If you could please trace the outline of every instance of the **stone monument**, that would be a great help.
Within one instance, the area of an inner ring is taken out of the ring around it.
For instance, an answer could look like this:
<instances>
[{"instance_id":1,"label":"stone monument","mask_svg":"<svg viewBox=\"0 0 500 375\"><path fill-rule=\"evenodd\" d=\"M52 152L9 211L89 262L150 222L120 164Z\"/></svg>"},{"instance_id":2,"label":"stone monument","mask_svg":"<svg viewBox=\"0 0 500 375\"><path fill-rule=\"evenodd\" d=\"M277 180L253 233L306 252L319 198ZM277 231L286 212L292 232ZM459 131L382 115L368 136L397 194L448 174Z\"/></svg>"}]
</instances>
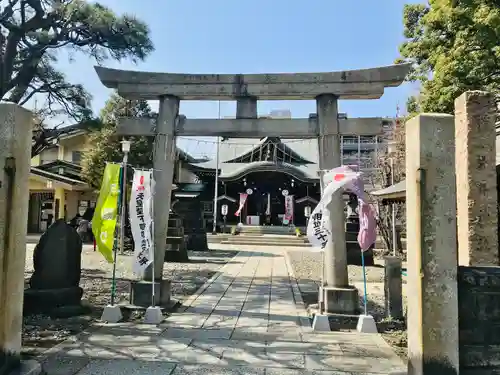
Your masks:
<instances>
[{"instance_id":1,"label":"stone monument","mask_svg":"<svg viewBox=\"0 0 500 375\"><path fill-rule=\"evenodd\" d=\"M466 266L499 266L499 254L490 250L498 247L498 211L496 163L496 148L495 99L493 95L487 92L477 91L470 91L463 94L455 100L456 177L457 185L457 204L458 252L459 264Z\"/></svg>"},{"instance_id":2,"label":"stone monument","mask_svg":"<svg viewBox=\"0 0 500 375\"><path fill-rule=\"evenodd\" d=\"M206 231L203 225L203 216L201 204L201 201L197 199L187 198L178 198L174 211L182 218L182 224L184 228L184 235L186 239L185 244L187 250L200 251L208 251L208 244Z\"/></svg>"},{"instance_id":3,"label":"stone monument","mask_svg":"<svg viewBox=\"0 0 500 375\"><path fill-rule=\"evenodd\" d=\"M492 374L498 372L498 335L495 330L498 318L500 272L496 264L498 257L498 238L494 227L498 225L494 218L497 193L492 187L491 175L495 173L495 129L492 117L495 105L489 93L476 91L463 93L455 102L455 116L440 114L420 114L406 123L406 181L407 251L408 276L407 283L408 313L408 375L435 374Z\"/></svg>"},{"instance_id":4,"label":"stone monument","mask_svg":"<svg viewBox=\"0 0 500 375\"><path fill-rule=\"evenodd\" d=\"M78 309L84 291L79 285L81 274L81 263L82 241L76 230L61 218L53 223L41 237L34 251L33 258L34 272L29 281L29 288L24 291L24 313L42 313L57 314L60 308L67 307Z\"/></svg>"},{"instance_id":5,"label":"stone monument","mask_svg":"<svg viewBox=\"0 0 500 375\"><path fill-rule=\"evenodd\" d=\"M435 374L458 374L459 366L458 342L459 338L457 281L457 231L455 175L455 129L453 116L441 114L420 114L406 122L406 191L407 259L408 269L407 286L408 302L408 374L412 375Z\"/></svg>"},{"instance_id":6,"label":"stone monument","mask_svg":"<svg viewBox=\"0 0 500 375\"><path fill-rule=\"evenodd\" d=\"M178 216L176 212L172 211L170 215L169 220L169 224L167 232L167 242L164 261L167 262L189 262L189 259L186 244L186 238L185 231L182 218Z\"/></svg>"},{"instance_id":7,"label":"stone monument","mask_svg":"<svg viewBox=\"0 0 500 375\"><path fill-rule=\"evenodd\" d=\"M319 138L319 169L328 170L341 165L340 139L341 135L377 135L382 133L382 118L339 119L338 100L355 99L378 99L383 95L385 88L400 86L411 68L407 63L379 68L321 73L271 74L177 74L128 71L99 67L95 68L101 81L106 87L117 90L120 96L129 99L160 100L158 119L130 118L120 118L117 129L118 134L126 136L157 136L154 165L157 193L165 198L155 201L155 274L161 279L167 232L173 178L175 136L223 136L231 138L260 138L264 137L299 138ZM341 192L332 199L329 206L334 241L330 241L325 250L326 265L324 278L326 285L323 291L328 312L353 313L358 309L358 290L348 284L344 210ZM257 113L258 100L317 100L317 113L305 119L259 119ZM179 100L236 100L236 119L188 119L179 114ZM146 272L145 279L151 281L151 272Z\"/></svg>"}]
</instances>

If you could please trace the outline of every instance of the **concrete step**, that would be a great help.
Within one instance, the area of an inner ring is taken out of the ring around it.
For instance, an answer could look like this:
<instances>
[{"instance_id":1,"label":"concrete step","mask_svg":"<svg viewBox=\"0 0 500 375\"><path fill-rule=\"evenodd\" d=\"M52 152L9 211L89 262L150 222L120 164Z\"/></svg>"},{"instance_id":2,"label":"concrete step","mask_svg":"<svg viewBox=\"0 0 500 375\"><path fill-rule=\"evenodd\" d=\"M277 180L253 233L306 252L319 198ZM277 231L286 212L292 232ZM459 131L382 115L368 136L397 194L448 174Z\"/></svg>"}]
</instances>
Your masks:
<instances>
[{"instance_id":1,"label":"concrete step","mask_svg":"<svg viewBox=\"0 0 500 375\"><path fill-rule=\"evenodd\" d=\"M308 247L312 246L309 243L303 242L285 241L287 240L279 241L260 241L262 242L249 241L243 238L238 239L233 239L223 240L219 243L224 244L241 245L264 246L272 246L295 247Z\"/></svg>"},{"instance_id":2,"label":"concrete step","mask_svg":"<svg viewBox=\"0 0 500 375\"><path fill-rule=\"evenodd\" d=\"M297 237L294 232L294 234L278 234L258 233L252 233L242 232L237 235L237 236L250 238L257 238L262 239L266 238L287 239L291 239L304 238L307 236ZM233 237L237 237L235 236L233 235Z\"/></svg>"},{"instance_id":3,"label":"concrete step","mask_svg":"<svg viewBox=\"0 0 500 375\"><path fill-rule=\"evenodd\" d=\"M295 233L295 229L291 227L281 226L260 226L244 225L240 227L241 234L242 233L252 233L273 234L280 235L293 234Z\"/></svg>"},{"instance_id":4,"label":"concrete step","mask_svg":"<svg viewBox=\"0 0 500 375\"><path fill-rule=\"evenodd\" d=\"M223 241L239 242L243 241L247 243L263 244L272 243L280 244L281 243L296 243L301 244L308 243L308 240L305 238L275 238L276 237L270 238L266 237L258 238L243 236L238 235L223 239Z\"/></svg>"},{"instance_id":5,"label":"concrete step","mask_svg":"<svg viewBox=\"0 0 500 375\"><path fill-rule=\"evenodd\" d=\"M298 238L292 236L264 235L256 236L242 235L242 234L234 236L234 235L219 235L212 236L214 235L207 236L208 243L236 243L243 244L244 241L247 244L265 245L270 243L279 245L285 243L296 243L301 245L308 244L308 241L306 237L302 237Z\"/></svg>"}]
</instances>

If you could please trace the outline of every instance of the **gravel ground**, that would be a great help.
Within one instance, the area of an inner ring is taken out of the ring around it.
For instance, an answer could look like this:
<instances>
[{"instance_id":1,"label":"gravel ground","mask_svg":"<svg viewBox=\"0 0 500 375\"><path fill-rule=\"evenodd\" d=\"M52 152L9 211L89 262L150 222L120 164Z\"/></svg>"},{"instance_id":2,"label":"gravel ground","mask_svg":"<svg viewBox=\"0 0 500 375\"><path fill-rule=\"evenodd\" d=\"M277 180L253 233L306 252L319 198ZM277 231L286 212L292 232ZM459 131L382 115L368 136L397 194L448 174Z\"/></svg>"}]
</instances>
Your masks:
<instances>
[{"instance_id":1,"label":"gravel ground","mask_svg":"<svg viewBox=\"0 0 500 375\"><path fill-rule=\"evenodd\" d=\"M383 287L384 279L383 259L375 259L376 266L366 267L367 290L368 300L367 307L368 311L376 320L379 331L386 340L394 349L401 358L406 359L406 350L407 342L405 322L385 320L384 311L385 300ZM308 251L295 250L287 252L289 258L297 280L304 302L307 306L317 304L318 292L318 288L320 284L322 268L322 254ZM360 306L363 306L363 274L361 266L348 265L349 284L356 286L360 291ZM403 297L403 303L406 307L406 297ZM405 291L405 285L403 285L403 295ZM404 276L402 284L406 283Z\"/></svg>"},{"instance_id":2,"label":"gravel ground","mask_svg":"<svg viewBox=\"0 0 500 375\"><path fill-rule=\"evenodd\" d=\"M82 331L101 316L103 307L110 303L112 265L107 263L99 252L94 252L92 246L84 245L82 256L82 274L80 285L84 291L83 298L87 300L93 308L91 314L68 318L60 318L56 319L40 315L28 316L24 317L23 337L23 354L27 356L37 355L49 348L63 341L68 337ZM181 302L191 295L211 277L237 253L233 251L223 250L212 250L208 252L189 251L190 263L165 263L162 277L172 280L172 297ZM117 302L128 302L129 281L138 278L132 271L131 254L117 256ZM34 245L28 245L26 255L25 280L28 281L33 271L33 264L32 260Z\"/></svg>"}]
</instances>

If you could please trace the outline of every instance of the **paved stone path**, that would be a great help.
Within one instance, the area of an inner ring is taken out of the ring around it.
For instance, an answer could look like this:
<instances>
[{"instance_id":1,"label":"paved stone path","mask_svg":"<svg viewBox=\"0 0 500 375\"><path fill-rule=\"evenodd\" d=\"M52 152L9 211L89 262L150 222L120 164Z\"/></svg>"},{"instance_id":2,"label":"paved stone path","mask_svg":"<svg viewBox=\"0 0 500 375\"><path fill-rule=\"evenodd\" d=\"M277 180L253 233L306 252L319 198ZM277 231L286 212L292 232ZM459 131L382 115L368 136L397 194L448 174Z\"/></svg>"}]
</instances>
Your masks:
<instances>
[{"instance_id":1,"label":"paved stone path","mask_svg":"<svg viewBox=\"0 0 500 375\"><path fill-rule=\"evenodd\" d=\"M241 252L204 286L202 292L188 300L181 311L174 314L158 327L132 323L104 324L96 331L79 335L78 339L63 344L58 351L46 360L43 365L48 375L99 375L103 374L166 375L197 374L213 375L248 374L253 375L338 374L406 374L405 366L380 336L354 333L312 333L295 280L290 276L286 259L279 250L266 252Z\"/></svg>"}]
</instances>

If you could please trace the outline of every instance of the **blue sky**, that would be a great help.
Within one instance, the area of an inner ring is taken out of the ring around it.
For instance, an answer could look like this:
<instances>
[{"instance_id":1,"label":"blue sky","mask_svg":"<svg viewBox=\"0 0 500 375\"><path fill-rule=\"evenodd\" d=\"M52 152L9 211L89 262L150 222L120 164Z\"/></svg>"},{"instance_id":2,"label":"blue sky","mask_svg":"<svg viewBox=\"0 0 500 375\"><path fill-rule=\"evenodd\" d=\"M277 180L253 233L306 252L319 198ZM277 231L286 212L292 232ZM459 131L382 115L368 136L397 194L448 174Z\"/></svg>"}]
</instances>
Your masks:
<instances>
[{"instance_id":1,"label":"blue sky","mask_svg":"<svg viewBox=\"0 0 500 375\"><path fill-rule=\"evenodd\" d=\"M135 65L129 62L106 62L106 66L117 68L164 72L205 73L251 73L335 71L391 65L398 54L398 47L402 40L402 9L407 0L237 0L99 0L103 4L109 6L118 13L131 13L149 24L153 41L156 49L145 62ZM340 101L340 111L345 112L351 117L395 116L397 103L403 108L407 97L417 91L414 85L406 84L399 87L387 89L385 94L380 100ZM97 113L111 92L102 86L93 69L94 61L85 57L79 57L70 63L62 57L59 64L71 82L82 83L94 97L93 106ZM293 117L305 117L316 110L314 101L272 102L259 102L259 113L265 114L274 109L291 109ZM181 102L181 113L193 118L216 118L218 113L218 102ZM222 116L235 115L235 103L223 102L221 106Z\"/></svg>"}]
</instances>

